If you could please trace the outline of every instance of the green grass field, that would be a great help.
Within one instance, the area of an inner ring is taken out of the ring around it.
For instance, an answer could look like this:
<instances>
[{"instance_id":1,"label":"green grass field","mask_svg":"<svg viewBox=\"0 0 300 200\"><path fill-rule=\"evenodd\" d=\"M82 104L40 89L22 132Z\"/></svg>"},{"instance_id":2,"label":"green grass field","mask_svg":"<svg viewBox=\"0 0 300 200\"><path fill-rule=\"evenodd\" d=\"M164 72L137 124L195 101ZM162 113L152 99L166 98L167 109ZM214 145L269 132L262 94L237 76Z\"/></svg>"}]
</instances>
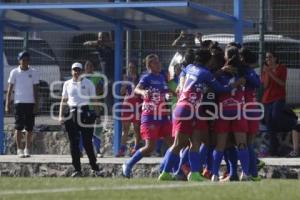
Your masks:
<instances>
[{"instance_id":1,"label":"green grass field","mask_svg":"<svg viewBox=\"0 0 300 200\"><path fill-rule=\"evenodd\" d=\"M41 200L78 199L99 199L112 200L116 199L121 200L143 200L150 199L175 200L179 199L186 200L198 200L196 199L209 200L219 199L226 200L236 200L234 199L251 200L259 199L268 200L275 200L279 199L290 200L295 200L300 199L300 180L264 180L260 182L233 182L229 183L193 182L159 182L155 179L120 179L86 178L79 178L75 179L69 178L12 178L0 177L0 199L13 199L20 200L25 199L32 200L37 199Z\"/></svg>"}]
</instances>

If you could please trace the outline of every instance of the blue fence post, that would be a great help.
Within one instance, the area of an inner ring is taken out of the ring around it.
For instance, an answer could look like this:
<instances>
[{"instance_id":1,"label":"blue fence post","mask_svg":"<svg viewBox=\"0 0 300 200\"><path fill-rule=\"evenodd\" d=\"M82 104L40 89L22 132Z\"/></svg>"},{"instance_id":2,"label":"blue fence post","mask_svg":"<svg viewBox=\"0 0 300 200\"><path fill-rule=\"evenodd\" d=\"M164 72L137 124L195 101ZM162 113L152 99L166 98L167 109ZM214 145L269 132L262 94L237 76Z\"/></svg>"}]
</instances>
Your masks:
<instances>
[{"instance_id":1,"label":"blue fence post","mask_svg":"<svg viewBox=\"0 0 300 200\"><path fill-rule=\"evenodd\" d=\"M234 0L234 16L236 17L236 21L234 26L235 36L235 42L242 44L243 40L243 0Z\"/></svg>"},{"instance_id":2,"label":"blue fence post","mask_svg":"<svg viewBox=\"0 0 300 200\"><path fill-rule=\"evenodd\" d=\"M1 22L3 18L3 12L4 11L0 10L0 88L3 92L3 88L4 68L3 49L4 51L3 42L3 33L4 27L2 22ZM1 93L0 96L0 134L0 155L3 155L4 153L5 148L4 145L5 138L4 127L4 116L3 101L3 93Z\"/></svg>"},{"instance_id":3,"label":"blue fence post","mask_svg":"<svg viewBox=\"0 0 300 200\"><path fill-rule=\"evenodd\" d=\"M115 76L115 81L121 81L122 79L122 75L123 55L123 25L120 21L116 24L115 31L115 71L114 78ZM115 156L118 152L120 147L121 141L122 126L121 124L120 117L121 112L114 112L113 115L115 115L114 124L114 140L113 146L114 154ZM120 85L119 83L115 89L115 94L120 95ZM115 105L121 101L117 98L115 98Z\"/></svg>"}]
</instances>

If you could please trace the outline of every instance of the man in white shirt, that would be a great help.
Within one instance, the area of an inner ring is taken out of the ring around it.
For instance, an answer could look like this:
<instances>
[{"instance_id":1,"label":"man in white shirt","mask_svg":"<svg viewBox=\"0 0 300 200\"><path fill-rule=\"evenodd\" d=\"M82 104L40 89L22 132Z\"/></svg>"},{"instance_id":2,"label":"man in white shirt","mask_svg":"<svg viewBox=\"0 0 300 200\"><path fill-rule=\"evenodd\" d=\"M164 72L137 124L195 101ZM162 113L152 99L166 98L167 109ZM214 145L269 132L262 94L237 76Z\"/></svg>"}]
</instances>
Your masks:
<instances>
[{"instance_id":1,"label":"man in white shirt","mask_svg":"<svg viewBox=\"0 0 300 200\"><path fill-rule=\"evenodd\" d=\"M25 157L30 157L30 150L32 143L32 131L34 126L35 114L37 110L38 100L38 93L37 95L39 79L37 71L33 68L29 67L30 55L27 51L21 51L18 55L19 66L11 71L8 80L8 87L7 91L5 111L10 114L11 110L11 95L14 88L14 104L15 126L16 133L17 155L22 158ZM22 133L23 129L27 130L26 131L26 138L25 149L23 148L22 141L23 134Z\"/></svg>"},{"instance_id":2,"label":"man in white shirt","mask_svg":"<svg viewBox=\"0 0 300 200\"><path fill-rule=\"evenodd\" d=\"M74 63L72 66L72 78L64 83L63 88L62 96L59 113L59 120L61 124L65 123L66 130L68 133L70 144L70 148L72 160L72 163L75 169L71 176L74 177L78 177L82 176L80 158L80 150L79 146L80 140L80 136L82 136L84 148L89 159L89 162L93 171L93 176L100 176L99 168L97 164L92 141L94 129L93 126L97 117L99 117L99 113L95 112L89 108L90 100L96 97L96 90L94 85L91 81L86 78L81 77L83 70L82 64L78 63ZM68 113L63 113L64 110L68 110ZM65 109L66 104L69 109Z\"/></svg>"}]
</instances>

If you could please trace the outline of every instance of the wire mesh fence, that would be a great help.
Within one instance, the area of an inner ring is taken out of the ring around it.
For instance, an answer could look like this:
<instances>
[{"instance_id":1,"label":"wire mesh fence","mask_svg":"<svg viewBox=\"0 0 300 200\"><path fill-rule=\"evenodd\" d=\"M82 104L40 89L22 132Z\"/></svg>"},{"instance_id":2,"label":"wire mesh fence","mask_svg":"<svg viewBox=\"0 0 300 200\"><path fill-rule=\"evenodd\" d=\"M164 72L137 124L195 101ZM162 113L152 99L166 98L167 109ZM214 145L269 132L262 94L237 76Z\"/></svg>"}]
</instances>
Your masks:
<instances>
[{"instance_id":1,"label":"wire mesh fence","mask_svg":"<svg viewBox=\"0 0 300 200\"><path fill-rule=\"evenodd\" d=\"M40 91L41 103L39 113L48 115L51 103L58 101L57 99L52 99L50 94L50 84L59 79L63 81L71 77L71 72L70 68L72 63L77 61L83 63L87 60L91 60L94 63L96 71L101 71L101 66L97 49L83 46L84 41L97 40L97 33L79 32L33 32L29 34L28 50L32 53L31 65L39 70L40 76ZM265 12L266 18L266 35L266 48L278 51L279 56L282 63L287 65L289 69L287 86L288 96L287 98L289 103L294 104L300 103L300 99L297 94L300 88L300 70L298 69L300 65L300 27L299 23L300 17L300 6L297 0L267 0ZM177 49L171 46L172 42L178 37L180 30L173 32L154 32L130 31L130 49L126 52L126 37L124 33L124 54L125 61L123 65L125 71L126 61L126 54L128 53L130 59L136 60L139 65L140 71L144 70L143 58L150 53L154 53L158 54L163 64L163 68L167 69L171 60ZM6 32L4 40L4 55L5 62L4 91L6 91L8 74L11 69L17 66L16 54L23 48L23 39L24 33L16 32ZM253 20L256 25L254 28L245 29L244 44L249 47L254 51L258 53L258 46L259 40L258 35L259 7L259 0L244 0L244 15L245 19ZM224 45L228 42L233 40L234 36L225 34L233 34L233 28L211 28L213 29L189 30L186 31L190 33L201 32L206 38L215 40ZM208 7L231 14L233 13L233 1L224 0L220 1L194 0ZM60 93L61 88L57 87L55 92Z\"/></svg>"}]
</instances>

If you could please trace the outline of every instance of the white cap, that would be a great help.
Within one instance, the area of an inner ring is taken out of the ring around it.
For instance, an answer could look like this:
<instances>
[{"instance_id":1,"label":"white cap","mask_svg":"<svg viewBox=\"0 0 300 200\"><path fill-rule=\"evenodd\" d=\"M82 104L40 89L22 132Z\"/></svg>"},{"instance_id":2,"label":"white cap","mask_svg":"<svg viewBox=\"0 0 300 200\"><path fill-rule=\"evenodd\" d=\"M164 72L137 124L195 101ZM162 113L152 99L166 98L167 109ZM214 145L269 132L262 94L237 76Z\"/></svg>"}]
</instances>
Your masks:
<instances>
[{"instance_id":1,"label":"white cap","mask_svg":"<svg viewBox=\"0 0 300 200\"><path fill-rule=\"evenodd\" d=\"M72 64L72 69L77 68L83 69L83 67L81 63L76 62Z\"/></svg>"}]
</instances>

